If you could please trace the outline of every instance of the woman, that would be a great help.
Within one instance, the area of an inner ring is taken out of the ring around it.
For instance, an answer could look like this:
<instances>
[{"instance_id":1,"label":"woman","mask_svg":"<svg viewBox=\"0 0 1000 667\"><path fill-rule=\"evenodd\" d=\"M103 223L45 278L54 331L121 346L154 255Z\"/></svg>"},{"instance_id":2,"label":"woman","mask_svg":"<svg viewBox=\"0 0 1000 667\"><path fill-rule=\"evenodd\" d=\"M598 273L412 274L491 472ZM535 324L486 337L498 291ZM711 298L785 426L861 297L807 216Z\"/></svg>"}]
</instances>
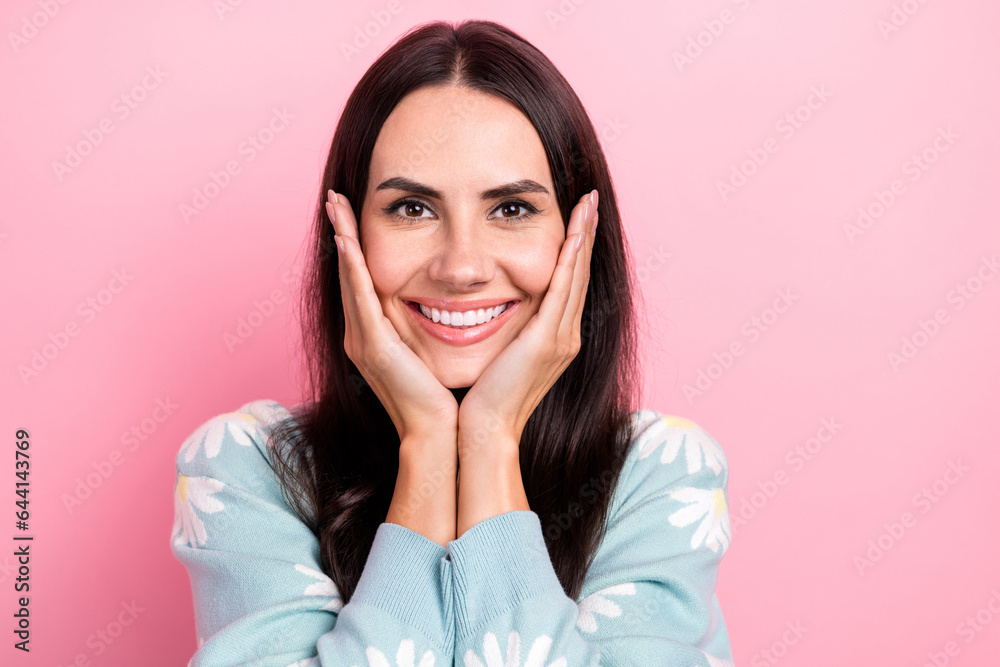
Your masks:
<instances>
[{"instance_id":1,"label":"woman","mask_svg":"<svg viewBox=\"0 0 1000 667\"><path fill-rule=\"evenodd\" d=\"M637 389L633 289L611 178L594 130L578 97L546 57L509 29L483 20L455 25L437 22L414 28L377 59L352 92L336 129L323 178L304 320L314 400L291 411L274 401L256 401L208 421L184 442L179 457L173 551L189 571L194 594L199 649L191 665L346 665L622 665L726 665L733 659L715 588L719 561L729 546L726 458L711 436L688 420L634 408Z\"/></svg>"}]
</instances>

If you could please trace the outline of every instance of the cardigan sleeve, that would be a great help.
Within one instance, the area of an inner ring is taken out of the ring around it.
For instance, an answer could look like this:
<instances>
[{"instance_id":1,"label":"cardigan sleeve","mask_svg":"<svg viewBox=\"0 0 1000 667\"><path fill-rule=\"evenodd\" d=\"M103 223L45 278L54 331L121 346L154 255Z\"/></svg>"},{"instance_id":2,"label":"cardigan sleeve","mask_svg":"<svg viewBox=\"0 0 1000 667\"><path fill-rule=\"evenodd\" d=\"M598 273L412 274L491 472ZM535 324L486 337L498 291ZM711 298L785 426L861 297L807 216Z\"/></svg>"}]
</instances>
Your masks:
<instances>
[{"instance_id":1,"label":"cardigan sleeve","mask_svg":"<svg viewBox=\"0 0 1000 667\"><path fill-rule=\"evenodd\" d=\"M727 463L721 448L702 428L690 421L649 410L634 411L635 435L610 505L605 532L576 601L567 596L555 572L543 535L559 540L560 524L555 518L543 528L542 519L533 511L512 511L482 520L448 545L452 563L455 624L455 663L471 667L505 664L527 664L551 667L636 667L649 665L688 667L731 667L733 658L728 636L715 590L720 562L730 543L731 530L727 505Z\"/></svg>"},{"instance_id":2,"label":"cardigan sleeve","mask_svg":"<svg viewBox=\"0 0 1000 667\"><path fill-rule=\"evenodd\" d=\"M185 440L176 458L175 518L171 539L171 551L187 570L191 583L198 648L188 663L189 667L257 666L262 667L340 667L389 664L450 665L452 661L451 571L444 547L398 524L382 523L378 528L362 574L351 600L345 605L333 580L321 570L318 539L282 498L271 462L267 432L277 419L290 413L274 401L254 401L231 413L210 419Z\"/></svg>"}]
</instances>

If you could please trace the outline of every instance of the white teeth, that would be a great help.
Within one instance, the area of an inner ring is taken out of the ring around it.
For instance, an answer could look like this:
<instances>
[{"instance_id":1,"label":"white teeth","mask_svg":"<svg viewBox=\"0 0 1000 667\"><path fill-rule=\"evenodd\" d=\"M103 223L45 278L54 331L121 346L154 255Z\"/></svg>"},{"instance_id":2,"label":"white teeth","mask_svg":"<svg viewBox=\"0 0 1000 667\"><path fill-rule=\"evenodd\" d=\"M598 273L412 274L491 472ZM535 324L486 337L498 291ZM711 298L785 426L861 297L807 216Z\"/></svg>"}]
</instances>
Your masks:
<instances>
[{"instance_id":1,"label":"white teeth","mask_svg":"<svg viewBox=\"0 0 1000 667\"><path fill-rule=\"evenodd\" d=\"M488 322L503 312L507 308L507 304L502 304L493 308L473 310L463 312L440 310L436 308L430 308L421 304L417 304L421 313L427 318L439 323L456 327L467 327Z\"/></svg>"}]
</instances>

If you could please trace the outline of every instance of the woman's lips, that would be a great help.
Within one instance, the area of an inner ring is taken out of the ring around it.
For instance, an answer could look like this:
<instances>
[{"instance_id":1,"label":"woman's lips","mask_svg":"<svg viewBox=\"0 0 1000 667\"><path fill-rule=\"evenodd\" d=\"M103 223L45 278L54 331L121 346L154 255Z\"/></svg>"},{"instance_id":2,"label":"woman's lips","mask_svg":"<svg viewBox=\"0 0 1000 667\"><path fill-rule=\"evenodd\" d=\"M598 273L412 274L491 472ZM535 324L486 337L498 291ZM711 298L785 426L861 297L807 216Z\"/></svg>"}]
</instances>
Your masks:
<instances>
[{"instance_id":1,"label":"woman's lips","mask_svg":"<svg viewBox=\"0 0 1000 667\"><path fill-rule=\"evenodd\" d=\"M423 315L420 311L418 305L412 302L405 302L408 309L417 320L420 326L428 333L438 339L453 345L469 345L480 341L488 337L497 331L517 308L521 302L512 300L501 314L487 322L467 327L454 327L434 322Z\"/></svg>"}]
</instances>

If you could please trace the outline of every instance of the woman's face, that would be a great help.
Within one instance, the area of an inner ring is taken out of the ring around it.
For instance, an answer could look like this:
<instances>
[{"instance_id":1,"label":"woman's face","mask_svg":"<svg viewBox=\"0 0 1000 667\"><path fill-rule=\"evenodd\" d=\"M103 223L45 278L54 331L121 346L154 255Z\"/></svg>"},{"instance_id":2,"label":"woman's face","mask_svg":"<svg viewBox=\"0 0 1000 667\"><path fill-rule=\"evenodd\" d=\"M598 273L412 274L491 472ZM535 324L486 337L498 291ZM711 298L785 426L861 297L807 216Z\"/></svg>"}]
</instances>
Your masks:
<instances>
[{"instance_id":1,"label":"woman's face","mask_svg":"<svg viewBox=\"0 0 1000 667\"><path fill-rule=\"evenodd\" d=\"M381 129L373 152L367 191L359 222L363 254L384 313L403 340L446 388L472 387L483 371L518 334L537 312L548 287L566 233L557 202L542 142L529 120L516 107L500 98L450 85L434 85L410 93L395 108ZM415 303L451 312L465 312L510 304L495 320L471 327L427 320Z\"/></svg>"}]
</instances>

